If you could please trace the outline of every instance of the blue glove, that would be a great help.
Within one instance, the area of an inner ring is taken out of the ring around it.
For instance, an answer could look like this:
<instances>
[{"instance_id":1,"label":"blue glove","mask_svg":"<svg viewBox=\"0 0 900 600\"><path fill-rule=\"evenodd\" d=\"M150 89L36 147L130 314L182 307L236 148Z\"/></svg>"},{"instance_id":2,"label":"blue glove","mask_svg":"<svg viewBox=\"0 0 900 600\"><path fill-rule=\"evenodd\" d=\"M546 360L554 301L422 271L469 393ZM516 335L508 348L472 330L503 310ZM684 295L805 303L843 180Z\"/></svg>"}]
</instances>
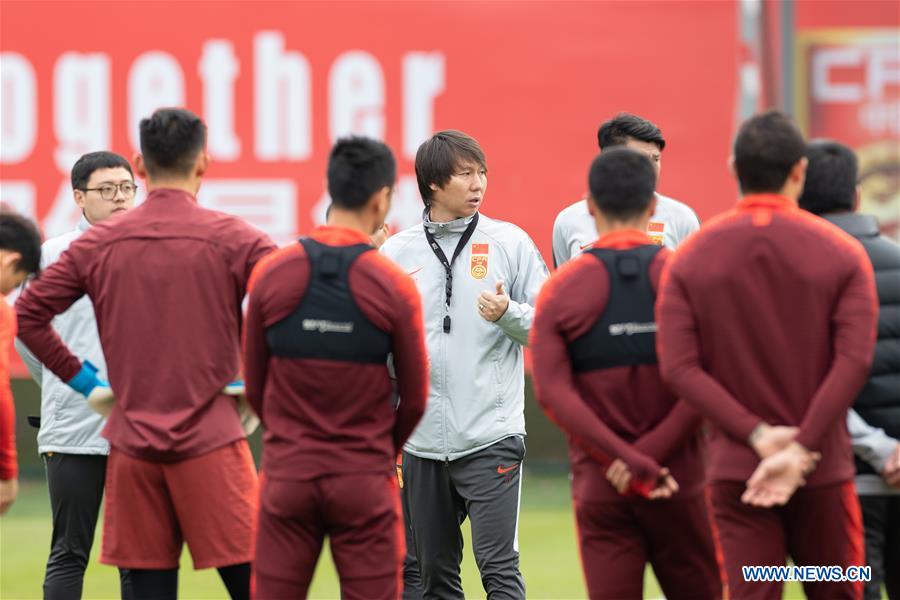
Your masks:
<instances>
[{"instance_id":1,"label":"blue glove","mask_svg":"<svg viewBox=\"0 0 900 600\"><path fill-rule=\"evenodd\" d=\"M243 396L245 393L245 385L243 380L236 380L226 384L222 391L225 395L234 396Z\"/></svg>"},{"instance_id":2,"label":"blue glove","mask_svg":"<svg viewBox=\"0 0 900 600\"><path fill-rule=\"evenodd\" d=\"M73 389L86 397L98 386L109 387L108 382L101 380L97 375L98 369L90 361L85 360L80 371L71 379L66 383Z\"/></svg>"}]
</instances>

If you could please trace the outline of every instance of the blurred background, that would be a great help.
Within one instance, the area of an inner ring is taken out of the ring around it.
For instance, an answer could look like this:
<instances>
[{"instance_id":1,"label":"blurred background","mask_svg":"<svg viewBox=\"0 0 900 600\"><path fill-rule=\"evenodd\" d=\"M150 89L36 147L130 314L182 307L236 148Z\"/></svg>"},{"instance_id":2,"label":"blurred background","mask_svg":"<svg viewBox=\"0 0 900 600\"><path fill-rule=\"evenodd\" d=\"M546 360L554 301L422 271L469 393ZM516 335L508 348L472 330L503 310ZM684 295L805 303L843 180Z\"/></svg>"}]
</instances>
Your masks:
<instances>
[{"instance_id":1,"label":"blurred background","mask_svg":"<svg viewBox=\"0 0 900 600\"><path fill-rule=\"evenodd\" d=\"M877 215L885 234L900 238L900 3L870 0L519 2L146 2L31 2L3 0L0 6L0 199L38 220L48 238L72 229L79 216L69 184L69 168L82 153L106 148L130 157L137 149L137 122L160 106L185 105L207 120L212 164L199 196L202 204L243 217L283 244L323 221L328 200L323 181L328 151L337 138L354 132L384 139L397 154L399 177L389 224L395 231L417 223L422 211L412 166L417 146L437 129L459 128L479 139L487 154L490 183L483 210L487 215L516 223L532 236L549 264L551 228L556 213L585 193L587 167L597 151L596 127L619 111L634 112L657 123L667 140L659 191L691 205L704 220L732 206L738 189L725 168L736 124L758 110L775 106L792 114L809 138L830 137L850 145L859 153L863 194L861 211ZM566 473L565 442L528 397L528 464L537 473ZM42 468L25 415L39 413L39 392L13 352L19 448L23 477L42 478Z\"/></svg>"}]
</instances>

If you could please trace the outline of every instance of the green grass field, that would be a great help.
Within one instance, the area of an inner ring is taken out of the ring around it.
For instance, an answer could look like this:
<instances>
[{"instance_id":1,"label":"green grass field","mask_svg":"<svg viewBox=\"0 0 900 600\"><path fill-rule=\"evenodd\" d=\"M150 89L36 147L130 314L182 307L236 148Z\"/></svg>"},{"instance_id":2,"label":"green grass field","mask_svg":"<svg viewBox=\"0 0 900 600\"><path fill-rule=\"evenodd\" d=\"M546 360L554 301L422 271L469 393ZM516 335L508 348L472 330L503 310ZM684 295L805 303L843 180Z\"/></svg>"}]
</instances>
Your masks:
<instances>
[{"instance_id":1,"label":"green grass field","mask_svg":"<svg viewBox=\"0 0 900 600\"><path fill-rule=\"evenodd\" d=\"M520 521L521 566L526 580L528 597L538 599L556 599L585 598L585 592L576 544L568 482L564 476L538 476L526 471L523 490L523 511ZM20 497L9 513L0 520L0 598L7 600L40 599L45 562L49 546L50 526L49 501L44 483L39 480L23 481ZM226 598L225 590L214 570L194 571L187 551L183 553L180 577L180 598L192 600ZM96 562L100 536L99 527L93 555L85 578L84 599L118 598L118 578L116 570ZM339 597L339 585L328 551L321 556L310 593L310 598L329 599ZM484 598L484 593L471 552L469 531L467 524L464 528L466 544L461 578L468 598ZM645 598L658 598L662 596L651 573L648 569L645 587ZM788 587L784 598L803 598L797 587Z\"/></svg>"}]
</instances>

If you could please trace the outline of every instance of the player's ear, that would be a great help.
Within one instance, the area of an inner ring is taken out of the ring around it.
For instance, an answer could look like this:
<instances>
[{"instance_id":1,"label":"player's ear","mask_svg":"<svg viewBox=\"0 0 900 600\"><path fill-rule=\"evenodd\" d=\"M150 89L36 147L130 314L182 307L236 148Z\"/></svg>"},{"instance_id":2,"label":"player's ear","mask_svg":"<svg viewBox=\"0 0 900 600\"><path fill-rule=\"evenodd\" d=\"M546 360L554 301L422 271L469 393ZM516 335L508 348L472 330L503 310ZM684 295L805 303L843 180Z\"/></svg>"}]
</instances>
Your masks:
<instances>
[{"instance_id":1,"label":"player's ear","mask_svg":"<svg viewBox=\"0 0 900 600\"><path fill-rule=\"evenodd\" d=\"M733 178L737 179L738 178L735 162L735 158L733 154L729 156L727 165L728 167L728 171Z\"/></svg>"},{"instance_id":2,"label":"player's ear","mask_svg":"<svg viewBox=\"0 0 900 600\"><path fill-rule=\"evenodd\" d=\"M794 164L791 169L789 176L793 181L797 182L801 182L805 180L805 176L808 164L808 158L803 157Z\"/></svg>"},{"instance_id":3,"label":"player's ear","mask_svg":"<svg viewBox=\"0 0 900 600\"><path fill-rule=\"evenodd\" d=\"M135 153L133 156L132 161L134 168L134 172L142 179L147 179L147 172L145 163L141 153Z\"/></svg>"},{"instance_id":4,"label":"player's ear","mask_svg":"<svg viewBox=\"0 0 900 600\"><path fill-rule=\"evenodd\" d=\"M210 157L207 151L205 149L199 153L197 159L195 163L195 174L198 178L203 176L208 168L210 160Z\"/></svg>"},{"instance_id":5,"label":"player's ear","mask_svg":"<svg viewBox=\"0 0 900 600\"><path fill-rule=\"evenodd\" d=\"M858 212L861 200L861 186L857 185L855 189L855 194L852 208L853 212Z\"/></svg>"},{"instance_id":6,"label":"player's ear","mask_svg":"<svg viewBox=\"0 0 900 600\"><path fill-rule=\"evenodd\" d=\"M22 259L22 254L19 252L11 250L0 250L0 265L5 269L16 271L18 270L18 266Z\"/></svg>"},{"instance_id":7,"label":"player's ear","mask_svg":"<svg viewBox=\"0 0 900 600\"><path fill-rule=\"evenodd\" d=\"M596 217L597 213L597 207L594 198L591 196L589 194L585 201L586 201L587 206L589 213L592 217Z\"/></svg>"},{"instance_id":8,"label":"player's ear","mask_svg":"<svg viewBox=\"0 0 900 600\"><path fill-rule=\"evenodd\" d=\"M383 222L383 217L386 216L390 209L392 192L392 187L388 186L384 186L373 194L369 201L374 213L378 217L379 222Z\"/></svg>"}]
</instances>

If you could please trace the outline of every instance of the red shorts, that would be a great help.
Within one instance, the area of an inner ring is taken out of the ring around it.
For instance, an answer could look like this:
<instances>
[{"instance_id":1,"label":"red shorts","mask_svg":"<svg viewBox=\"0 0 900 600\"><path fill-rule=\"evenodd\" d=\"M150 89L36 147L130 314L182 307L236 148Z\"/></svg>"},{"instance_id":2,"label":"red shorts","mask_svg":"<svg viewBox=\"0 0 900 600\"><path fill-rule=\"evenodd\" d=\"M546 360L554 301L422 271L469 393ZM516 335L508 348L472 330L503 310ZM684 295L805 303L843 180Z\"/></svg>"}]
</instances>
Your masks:
<instances>
[{"instance_id":1,"label":"red shorts","mask_svg":"<svg viewBox=\"0 0 900 600\"><path fill-rule=\"evenodd\" d=\"M743 600L763 600L782 597L783 582L744 582L741 566L769 566L784 565L788 554L796 565L805 566L819 565L848 567L865 565L862 519L853 481L831 485L799 488L786 505L773 508L758 508L742 503L740 498L745 489L744 482L719 481L710 483L713 514L720 536L731 598ZM802 585L808 599L862 599L863 586L861 582L807 582Z\"/></svg>"},{"instance_id":2,"label":"red shorts","mask_svg":"<svg viewBox=\"0 0 900 600\"><path fill-rule=\"evenodd\" d=\"M305 598L326 534L341 583L341 596L346 600L397 599L400 588L401 566L405 553L404 532L396 477L389 472L382 474L353 474L328 476L308 481L286 481L267 478L262 490L255 564L255 598L262 600L289 598Z\"/></svg>"},{"instance_id":3,"label":"red shorts","mask_svg":"<svg viewBox=\"0 0 900 600\"><path fill-rule=\"evenodd\" d=\"M112 448L107 463L103 541L100 562L124 568L149 569L170 569L178 567L183 544L187 541L195 569L220 567L252 561L256 514L258 506L258 484L255 466L246 440L240 440L203 455L176 462L155 462L132 457Z\"/></svg>"}]
</instances>

